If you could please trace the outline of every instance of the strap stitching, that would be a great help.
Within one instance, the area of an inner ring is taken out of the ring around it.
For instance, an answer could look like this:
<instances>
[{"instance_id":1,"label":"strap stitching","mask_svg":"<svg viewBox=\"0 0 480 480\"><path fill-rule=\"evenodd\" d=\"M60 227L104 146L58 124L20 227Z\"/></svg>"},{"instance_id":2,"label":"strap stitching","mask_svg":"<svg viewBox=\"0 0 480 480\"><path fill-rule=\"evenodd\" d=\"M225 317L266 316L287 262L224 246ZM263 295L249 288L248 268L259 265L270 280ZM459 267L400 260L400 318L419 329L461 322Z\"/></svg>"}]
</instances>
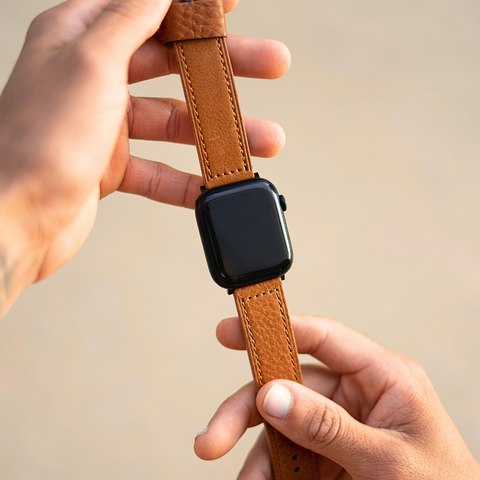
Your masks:
<instances>
[{"instance_id":1,"label":"strap stitching","mask_svg":"<svg viewBox=\"0 0 480 480\"><path fill-rule=\"evenodd\" d=\"M258 372L261 382L262 386L265 383L263 379L260 362L259 359L256 347L256 345L251 328L250 322L246 308L245 302L243 298L241 296L240 299L242 303L242 307L246 321L249 335L250 336L251 344L253 348L253 352L256 360L256 364Z\"/></svg>"},{"instance_id":2,"label":"strap stitching","mask_svg":"<svg viewBox=\"0 0 480 480\"><path fill-rule=\"evenodd\" d=\"M317 462L314 460L318 457L315 456L319 455L311 451L308 452L310 457L311 462L311 466L312 470L313 478L315 478L317 473Z\"/></svg>"},{"instance_id":3,"label":"strap stitching","mask_svg":"<svg viewBox=\"0 0 480 480\"><path fill-rule=\"evenodd\" d=\"M205 161L204 162L207 172L211 179L213 175L210 168L208 157L200 120L193 88L183 48L182 42L176 42L178 43L184 68L193 105L194 108L195 118L197 126L201 140L201 143Z\"/></svg>"},{"instance_id":4,"label":"strap stitching","mask_svg":"<svg viewBox=\"0 0 480 480\"><path fill-rule=\"evenodd\" d=\"M234 107L233 97L228 79L223 52L220 47L220 39L216 38L217 44L219 50L220 58L224 72L227 88L229 95L237 133L243 161L245 166L243 169L239 169L214 175L212 173L208 156L201 124L191 79L182 43L181 41L175 42L178 43L182 61L184 68L189 90L193 105L196 123L201 141L201 145L204 159L204 163L209 179L232 175L239 172L248 171L244 148L241 140L240 131L238 120Z\"/></svg>"},{"instance_id":5,"label":"strap stitching","mask_svg":"<svg viewBox=\"0 0 480 480\"><path fill-rule=\"evenodd\" d=\"M215 175L215 178L223 176L227 176L230 175L244 171L244 169L238 169L236 170L219 174Z\"/></svg>"},{"instance_id":6,"label":"strap stitching","mask_svg":"<svg viewBox=\"0 0 480 480\"><path fill-rule=\"evenodd\" d=\"M264 295L270 294L277 290L278 289L273 289L275 290L270 290L266 292L260 293L262 294L258 294L254 296L252 296L247 298L248 301L261 296L266 296Z\"/></svg>"},{"instance_id":7,"label":"strap stitching","mask_svg":"<svg viewBox=\"0 0 480 480\"><path fill-rule=\"evenodd\" d=\"M228 77L226 66L226 62L220 38L216 38L216 40L223 68L227 90L229 94L232 111L236 127L237 135L240 148L244 165L244 171L248 171L248 167L245 152L245 148L242 142L241 134L240 129L237 113L235 109L235 105L231 87Z\"/></svg>"},{"instance_id":8,"label":"strap stitching","mask_svg":"<svg viewBox=\"0 0 480 480\"><path fill-rule=\"evenodd\" d=\"M289 334L284 310L281 300L279 289L274 289L254 296L248 297L247 301L263 296L274 293L275 292L279 306L286 337L289 350L292 367L294 374L295 379L297 382L299 381L297 368L296 367L293 352L293 350ZM242 305L244 302L242 297L242 299Z\"/></svg>"},{"instance_id":9,"label":"strap stitching","mask_svg":"<svg viewBox=\"0 0 480 480\"><path fill-rule=\"evenodd\" d=\"M279 288L275 288L255 295L247 298L248 301L274 293L276 294L277 299L279 306L288 346L295 379L298 381L298 372L295 364L292 345L288 331L286 317ZM280 450L277 437L278 433L274 428L271 428L272 436L275 446L277 463L281 479L284 479L284 471L281 460ZM256 349L255 342L253 338L250 323L246 309L244 298L240 297L242 303L242 307L246 320L247 326L253 347L258 370L260 370L260 364ZM312 451L305 451L310 458L310 464L312 469L312 473L315 477L316 472L315 455ZM259 373L263 385L263 379L260 372Z\"/></svg>"},{"instance_id":10,"label":"strap stitching","mask_svg":"<svg viewBox=\"0 0 480 480\"><path fill-rule=\"evenodd\" d=\"M280 475L282 480L284 478L282 462L281 461L282 456L281 456L277 438L277 432L272 426L271 429L272 435L274 442L277 455L276 456L278 460L277 464L280 471Z\"/></svg>"},{"instance_id":11,"label":"strap stitching","mask_svg":"<svg viewBox=\"0 0 480 480\"><path fill-rule=\"evenodd\" d=\"M280 294L278 289L275 289L276 294L279 305L283 323L289 349L292 364L293 372L294 370L295 379L297 382L299 381L298 374L295 364L292 346L287 326L284 310L281 300Z\"/></svg>"}]
</instances>

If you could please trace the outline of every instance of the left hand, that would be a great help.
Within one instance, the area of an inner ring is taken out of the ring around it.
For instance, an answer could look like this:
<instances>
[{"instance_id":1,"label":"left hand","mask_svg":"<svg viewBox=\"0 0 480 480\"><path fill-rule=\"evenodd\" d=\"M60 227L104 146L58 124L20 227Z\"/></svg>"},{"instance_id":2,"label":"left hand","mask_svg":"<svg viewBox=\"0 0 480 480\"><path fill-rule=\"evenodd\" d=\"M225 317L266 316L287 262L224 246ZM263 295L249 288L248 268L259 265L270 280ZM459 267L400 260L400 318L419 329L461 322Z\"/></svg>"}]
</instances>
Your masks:
<instances>
[{"instance_id":1,"label":"left hand","mask_svg":"<svg viewBox=\"0 0 480 480\"><path fill-rule=\"evenodd\" d=\"M194 139L185 104L179 100L155 98L137 98L129 95L128 84L177 72L177 66L171 49L161 44L154 35L172 0L69 0L37 16L31 25L22 52L0 99L0 220L3 226L0 236L0 314L27 285L49 276L74 256L84 242L94 223L99 199L117 190L142 195L160 202L192 208L202 182L200 177L178 171L162 163L141 159L130 155L129 138L194 144ZM273 78L283 75L290 65L288 49L278 42L230 36L228 42L235 74L251 77ZM246 118L246 128L253 156L273 156L284 146L284 132L277 124ZM234 9L239 0L224 0L226 12Z\"/></svg>"}]
</instances>

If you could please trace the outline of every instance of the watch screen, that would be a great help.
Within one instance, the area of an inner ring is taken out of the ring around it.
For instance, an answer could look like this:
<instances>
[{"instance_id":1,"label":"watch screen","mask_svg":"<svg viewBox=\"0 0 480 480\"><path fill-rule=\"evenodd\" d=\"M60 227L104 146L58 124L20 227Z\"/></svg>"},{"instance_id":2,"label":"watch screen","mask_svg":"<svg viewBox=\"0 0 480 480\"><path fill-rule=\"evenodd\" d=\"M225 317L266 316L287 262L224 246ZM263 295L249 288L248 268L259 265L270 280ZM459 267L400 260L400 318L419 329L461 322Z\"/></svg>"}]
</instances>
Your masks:
<instances>
[{"instance_id":1,"label":"watch screen","mask_svg":"<svg viewBox=\"0 0 480 480\"><path fill-rule=\"evenodd\" d=\"M225 272L228 276L236 277L260 270L268 269L279 265L289 256L282 231L282 227L274 199L266 190L260 189L247 192L240 192L221 199L213 200L210 204L210 218L211 226L217 240Z\"/></svg>"},{"instance_id":2,"label":"watch screen","mask_svg":"<svg viewBox=\"0 0 480 480\"><path fill-rule=\"evenodd\" d=\"M240 182L228 189L213 193L203 206L203 210L208 234L208 240L211 244L210 249L212 258L208 259L209 254L206 248L207 258L213 276L218 275L222 281L230 285L237 284L246 278L268 272L275 274L282 269L288 269L291 263L292 255L282 210L279 203L277 192L269 182L260 179L260 181ZM212 264L214 262L217 272L212 272Z\"/></svg>"}]
</instances>

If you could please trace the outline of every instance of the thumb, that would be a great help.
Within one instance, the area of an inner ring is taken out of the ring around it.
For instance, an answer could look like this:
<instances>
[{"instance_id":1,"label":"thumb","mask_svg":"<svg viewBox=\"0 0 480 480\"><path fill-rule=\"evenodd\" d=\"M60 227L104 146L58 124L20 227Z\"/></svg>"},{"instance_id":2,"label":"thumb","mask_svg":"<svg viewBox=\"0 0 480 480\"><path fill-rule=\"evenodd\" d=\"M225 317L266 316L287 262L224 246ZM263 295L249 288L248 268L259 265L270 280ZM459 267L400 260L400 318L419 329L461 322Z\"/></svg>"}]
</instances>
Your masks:
<instances>
[{"instance_id":1,"label":"thumb","mask_svg":"<svg viewBox=\"0 0 480 480\"><path fill-rule=\"evenodd\" d=\"M288 438L300 445L330 459L344 468L353 476L372 475L372 469L380 467L385 459L386 447L394 442L393 438L383 431L362 424L349 415L344 409L332 401L300 384L285 380L277 380L264 385L257 394L257 408L266 421Z\"/></svg>"},{"instance_id":2,"label":"thumb","mask_svg":"<svg viewBox=\"0 0 480 480\"><path fill-rule=\"evenodd\" d=\"M86 45L90 45L97 55L103 52L105 58L121 59L128 61L135 51L149 38L157 31L171 4L171 0L111 0L83 36L82 40Z\"/></svg>"}]
</instances>

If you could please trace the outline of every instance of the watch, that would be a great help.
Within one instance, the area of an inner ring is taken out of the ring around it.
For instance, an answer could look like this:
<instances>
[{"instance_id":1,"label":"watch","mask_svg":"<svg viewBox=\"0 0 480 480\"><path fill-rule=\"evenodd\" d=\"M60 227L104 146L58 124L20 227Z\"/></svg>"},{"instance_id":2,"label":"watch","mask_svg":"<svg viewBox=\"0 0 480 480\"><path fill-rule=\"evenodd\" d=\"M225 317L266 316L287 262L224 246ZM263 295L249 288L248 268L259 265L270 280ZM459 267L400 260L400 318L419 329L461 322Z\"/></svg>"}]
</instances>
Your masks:
<instances>
[{"instance_id":1,"label":"watch","mask_svg":"<svg viewBox=\"0 0 480 480\"><path fill-rule=\"evenodd\" d=\"M254 173L226 42L226 28L222 0L188 0L172 4L160 28L160 40L173 48L179 67L183 88L196 142L204 183L195 207L196 218L209 270L214 281L233 295L242 326L250 362L257 389L269 381L279 378L302 382L297 350L282 286L282 280L292 264L293 254L284 215L286 203L273 184ZM265 422L274 476L278 480L319 480L318 455L294 443Z\"/></svg>"}]
</instances>

